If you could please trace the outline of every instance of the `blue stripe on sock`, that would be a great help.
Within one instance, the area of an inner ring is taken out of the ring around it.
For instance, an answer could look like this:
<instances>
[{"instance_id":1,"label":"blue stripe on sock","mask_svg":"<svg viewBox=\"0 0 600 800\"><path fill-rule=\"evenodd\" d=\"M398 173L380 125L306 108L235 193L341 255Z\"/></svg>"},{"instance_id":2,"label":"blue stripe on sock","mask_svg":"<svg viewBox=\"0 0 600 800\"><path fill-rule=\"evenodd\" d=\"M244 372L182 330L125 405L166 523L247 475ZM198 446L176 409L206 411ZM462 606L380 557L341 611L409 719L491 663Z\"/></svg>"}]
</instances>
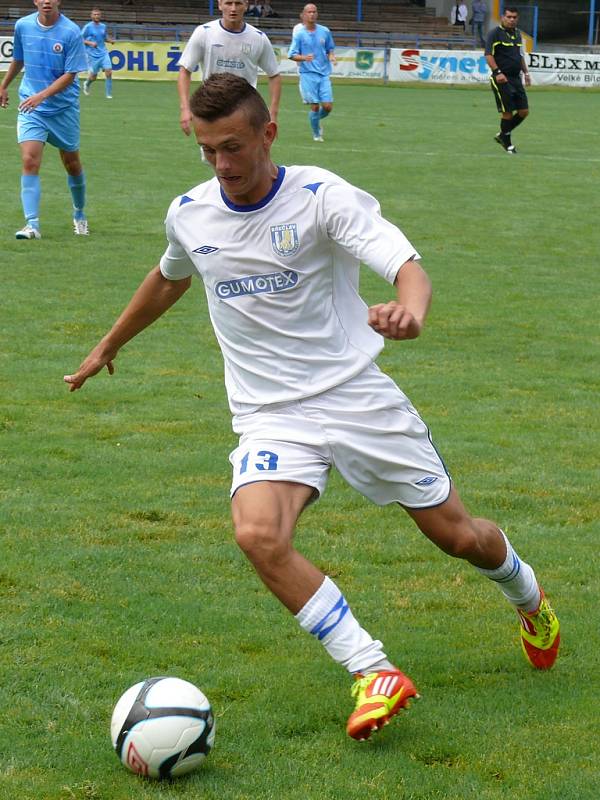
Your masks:
<instances>
[{"instance_id":1,"label":"blue stripe on sock","mask_svg":"<svg viewBox=\"0 0 600 800\"><path fill-rule=\"evenodd\" d=\"M310 632L313 635L317 636L320 641L331 632L341 621L349 610L348 606L342 594L339 599L329 612L318 622ZM335 616L337 612L337 618Z\"/></svg>"},{"instance_id":2,"label":"blue stripe on sock","mask_svg":"<svg viewBox=\"0 0 600 800\"><path fill-rule=\"evenodd\" d=\"M516 578L520 571L521 567L521 563L517 555L513 553L513 562L511 571L506 577L495 579L491 579L499 583L504 583Z\"/></svg>"}]
</instances>

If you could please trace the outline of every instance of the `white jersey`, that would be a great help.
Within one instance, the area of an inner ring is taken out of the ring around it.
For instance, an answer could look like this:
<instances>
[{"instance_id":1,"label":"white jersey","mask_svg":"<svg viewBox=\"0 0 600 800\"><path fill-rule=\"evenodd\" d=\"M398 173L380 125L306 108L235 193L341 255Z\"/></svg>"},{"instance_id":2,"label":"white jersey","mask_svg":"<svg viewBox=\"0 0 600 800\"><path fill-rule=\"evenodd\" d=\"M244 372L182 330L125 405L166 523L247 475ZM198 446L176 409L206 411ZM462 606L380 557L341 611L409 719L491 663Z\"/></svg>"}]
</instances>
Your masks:
<instances>
[{"instance_id":1,"label":"white jersey","mask_svg":"<svg viewBox=\"0 0 600 800\"><path fill-rule=\"evenodd\" d=\"M210 316L224 358L226 386L231 409L235 415L252 411L262 406L314 396L357 375L376 358L383 346L383 338L367 325L368 309L358 293L360 261L392 284L402 263L420 256L397 227L383 218L376 199L330 172L314 166L279 167L278 176L269 194L254 206L236 206L225 196L216 177L172 201L166 220L168 246L159 265L164 278L175 280L198 274L204 282Z\"/></svg>"},{"instance_id":2,"label":"white jersey","mask_svg":"<svg viewBox=\"0 0 600 800\"><path fill-rule=\"evenodd\" d=\"M197 27L193 32L185 47L178 64L191 72L199 65L204 79L215 73L232 73L243 78L255 88L257 84L258 66L270 77L280 73L279 64L268 37L260 30L245 22L242 31L230 31L223 27L221 20L216 20Z\"/></svg>"}]
</instances>

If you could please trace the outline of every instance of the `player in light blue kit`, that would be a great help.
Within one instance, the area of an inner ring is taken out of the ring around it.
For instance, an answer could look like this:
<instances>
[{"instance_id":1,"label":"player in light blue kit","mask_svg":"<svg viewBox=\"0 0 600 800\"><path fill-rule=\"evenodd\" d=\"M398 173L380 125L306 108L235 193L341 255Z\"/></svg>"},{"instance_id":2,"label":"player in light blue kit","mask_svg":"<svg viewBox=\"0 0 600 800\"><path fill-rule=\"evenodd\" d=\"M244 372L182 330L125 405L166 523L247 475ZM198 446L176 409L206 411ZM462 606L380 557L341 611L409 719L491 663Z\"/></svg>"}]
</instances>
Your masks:
<instances>
[{"instance_id":1,"label":"player in light blue kit","mask_svg":"<svg viewBox=\"0 0 600 800\"><path fill-rule=\"evenodd\" d=\"M68 185L72 195L74 231L76 235L88 235L88 224L84 213L85 197L85 177L79 154L80 128L78 72L87 69L83 41L79 27L60 12L60 0L33 0L38 12L19 19L15 25L13 59L0 86L0 107L7 108L9 100L7 88L25 66L25 73L19 88L17 131L22 159L21 197L26 223L15 235L17 239L41 239L39 209L41 192L39 174L45 142L58 148L64 166L68 174Z\"/></svg>"},{"instance_id":2,"label":"player in light blue kit","mask_svg":"<svg viewBox=\"0 0 600 800\"><path fill-rule=\"evenodd\" d=\"M105 74L105 91L107 99L112 99L112 66L109 54L106 48L106 43L114 44L114 40L108 38L107 27L102 21L102 11L96 7L91 10L91 21L86 24L82 30L82 34L86 51L89 71L88 76L83 85L83 91L85 95L89 95L91 85L97 78L98 73L103 70Z\"/></svg>"},{"instance_id":3,"label":"player in light blue kit","mask_svg":"<svg viewBox=\"0 0 600 800\"><path fill-rule=\"evenodd\" d=\"M335 45L330 29L317 23L318 14L317 5L307 4L304 8L301 16L303 24L294 28L293 39L287 57L299 64L300 82L300 92L304 103L310 104L309 120L314 141L323 142L323 135L321 121L331 113L333 105L333 95L330 76L335 58Z\"/></svg>"}]
</instances>

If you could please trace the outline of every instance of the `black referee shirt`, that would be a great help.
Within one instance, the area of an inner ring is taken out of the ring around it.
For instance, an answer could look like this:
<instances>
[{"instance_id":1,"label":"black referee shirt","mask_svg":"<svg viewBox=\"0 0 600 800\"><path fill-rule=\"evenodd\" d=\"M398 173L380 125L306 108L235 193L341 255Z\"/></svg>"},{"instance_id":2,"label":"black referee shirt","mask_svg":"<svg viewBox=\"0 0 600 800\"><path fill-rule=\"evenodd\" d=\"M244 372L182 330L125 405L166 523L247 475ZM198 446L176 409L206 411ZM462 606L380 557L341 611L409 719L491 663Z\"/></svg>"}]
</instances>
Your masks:
<instances>
[{"instance_id":1,"label":"black referee shirt","mask_svg":"<svg viewBox=\"0 0 600 800\"><path fill-rule=\"evenodd\" d=\"M522 39L520 30L516 28L512 31L499 26L489 32L486 43L485 54L493 56L500 70L508 77L518 77L522 69L521 63L522 53Z\"/></svg>"}]
</instances>

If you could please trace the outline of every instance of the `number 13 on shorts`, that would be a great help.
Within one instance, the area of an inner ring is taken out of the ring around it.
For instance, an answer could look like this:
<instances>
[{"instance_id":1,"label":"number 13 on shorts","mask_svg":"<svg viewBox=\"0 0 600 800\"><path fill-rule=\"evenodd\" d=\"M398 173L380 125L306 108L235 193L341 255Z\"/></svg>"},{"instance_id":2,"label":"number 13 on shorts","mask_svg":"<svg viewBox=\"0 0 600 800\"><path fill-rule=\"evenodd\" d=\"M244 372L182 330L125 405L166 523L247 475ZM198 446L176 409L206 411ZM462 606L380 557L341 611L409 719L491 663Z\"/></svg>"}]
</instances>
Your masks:
<instances>
[{"instance_id":1,"label":"number 13 on shorts","mask_svg":"<svg viewBox=\"0 0 600 800\"><path fill-rule=\"evenodd\" d=\"M247 451L242 457L240 461L238 475L244 475L249 469L252 471L256 470L260 471L275 471L278 467L278 455L271 451L263 450L257 451Z\"/></svg>"}]
</instances>

